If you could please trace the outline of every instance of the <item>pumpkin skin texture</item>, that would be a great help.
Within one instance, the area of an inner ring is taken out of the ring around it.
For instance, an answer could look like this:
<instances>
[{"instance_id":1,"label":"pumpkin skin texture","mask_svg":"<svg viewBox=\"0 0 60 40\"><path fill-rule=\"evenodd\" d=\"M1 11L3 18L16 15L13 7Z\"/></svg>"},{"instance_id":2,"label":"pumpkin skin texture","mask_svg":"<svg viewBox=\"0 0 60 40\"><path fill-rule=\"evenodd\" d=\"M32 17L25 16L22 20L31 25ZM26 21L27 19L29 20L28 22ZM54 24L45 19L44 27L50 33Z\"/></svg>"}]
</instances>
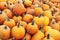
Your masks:
<instances>
[{"instance_id":1,"label":"pumpkin skin texture","mask_svg":"<svg viewBox=\"0 0 60 40\"><path fill-rule=\"evenodd\" d=\"M38 32L38 27L34 22L33 20L32 23L29 23L26 28L27 31L31 34L36 34L34 33Z\"/></svg>"},{"instance_id":2,"label":"pumpkin skin texture","mask_svg":"<svg viewBox=\"0 0 60 40\"><path fill-rule=\"evenodd\" d=\"M3 39L8 39L10 36L10 28L8 26L4 25L0 25L0 37L1 35Z\"/></svg>"},{"instance_id":3,"label":"pumpkin skin texture","mask_svg":"<svg viewBox=\"0 0 60 40\"><path fill-rule=\"evenodd\" d=\"M13 16L12 12L8 9L4 9L3 12L5 12L8 17L10 18L14 17Z\"/></svg>"},{"instance_id":4,"label":"pumpkin skin texture","mask_svg":"<svg viewBox=\"0 0 60 40\"><path fill-rule=\"evenodd\" d=\"M24 21L29 23L30 22L33 20L33 16L29 14L25 14L27 15L24 15L23 20Z\"/></svg>"},{"instance_id":5,"label":"pumpkin skin texture","mask_svg":"<svg viewBox=\"0 0 60 40\"><path fill-rule=\"evenodd\" d=\"M40 30L34 35L33 35L31 40L42 40L43 37L44 39L44 35Z\"/></svg>"},{"instance_id":6,"label":"pumpkin skin texture","mask_svg":"<svg viewBox=\"0 0 60 40\"><path fill-rule=\"evenodd\" d=\"M54 29L52 29L47 31L46 31L45 35L48 35L49 32L50 36L56 40L60 40L60 32Z\"/></svg>"},{"instance_id":7,"label":"pumpkin skin texture","mask_svg":"<svg viewBox=\"0 0 60 40\"><path fill-rule=\"evenodd\" d=\"M1 10L5 9L7 5L6 2L0 2L0 10Z\"/></svg>"},{"instance_id":8,"label":"pumpkin skin texture","mask_svg":"<svg viewBox=\"0 0 60 40\"><path fill-rule=\"evenodd\" d=\"M12 29L12 36L16 39L20 39L24 37L25 33L25 29L21 26L20 27L20 23L18 23L18 26L14 26Z\"/></svg>"},{"instance_id":9,"label":"pumpkin skin texture","mask_svg":"<svg viewBox=\"0 0 60 40\"><path fill-rule=\"evenodd\" d=\"M0 24L1 24L6 20L6 16L7 16L4 12L0 11Z\"/></svg>"},{"instance_id":10,"label":"pumpkin skin texture","mask_svg":"<svg viewBox=\"0 0 60 40\"><path fill-rule=\"evenodd\" d=\"M8 19L4 21L4 25L6 25L11 28L15 26L15 24L16 24L14 20L12 19L6 18Z\"/></svg>"},{"instance_id":11,"label":"pumpkin skin texture","mask_svg":"<svg viewBox=\"0 0 60 40\"><path fill-rule=\"evenodd\" d=\"M15 4L15 6L13 8L13 13L15 14L22 15L26 10L26 9L23 4Z\"/></svg>"},{"instance_id":12,"label":"pumpkin skin texture","mask_svg":"<svg viewBox=\"0 0 60 40\"><path fill-rule=\"evenodd\" d=\"M12 19L17 23L17 22L22 20L22 17L17 15L15 17L14 15Z\"/></svg>"}]
</instances>

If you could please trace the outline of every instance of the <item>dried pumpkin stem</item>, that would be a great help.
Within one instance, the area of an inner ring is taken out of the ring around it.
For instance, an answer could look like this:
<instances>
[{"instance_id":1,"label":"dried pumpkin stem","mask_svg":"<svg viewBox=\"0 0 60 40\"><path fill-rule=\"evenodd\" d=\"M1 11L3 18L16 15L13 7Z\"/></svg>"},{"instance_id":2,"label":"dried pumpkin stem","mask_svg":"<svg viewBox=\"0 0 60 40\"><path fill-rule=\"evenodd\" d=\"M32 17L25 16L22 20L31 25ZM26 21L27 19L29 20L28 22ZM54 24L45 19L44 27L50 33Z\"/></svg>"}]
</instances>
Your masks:
<instances>
[{"instance_id":1,"label":"dried pumpkin stem","mask_svg":"<svg viewBox=\"0 0 60 40\"><path fill-rule=\"evenodd\" d=\"M41 14L37 17L39 18L44 15Z\"/></svg>"},{"instance_id":2,"label":"dried pumpkin stem","mask_svg":"<svg viewBox=\"0 0 60 40\"><path fill-rule=\"evenodd\" d=\"M50 34L48 34L47 37L47 39L50 39Z\"/></svg>"},{"instance_id":3,"label":"dried pumpkin stem","mask_svg":"<svg viewBox=\"0 0 60 40\"><path fill-rule=\"evenodd\" d=\"M18 17L17 13L16 16L17 17Z\"/></svg>"},{"instance_id":4,"label":"dried pumpkin stem","mask_svg":"<svg viewBox=\"0 0 60 40\"><path fill-rule=\"evenodd\" d=\"M32 25L34 25L34 21L32 21Z\"/></svg>"},{"instance_id":5,"label":"dried pumpkin stem","mask_svg":"<svg viewBox=\"0 0 60 40\"><path fill-rule=\"evenodd\" d=\"M7 20L10 21L9 17L6 17Z\"/></svg>"},{"instance_id":6,"label":"dried pumpkin stem","mask_svg":"<svg viewBox=\"0 0 60 40\"><path fill-rule=\"evenodd\" d=\"M2 11L0 11L0 14L2 14Z\"/></svg>"},{"instance_id":7,"label":"dried pumpkin stem","mask_svg":"<svg viewBox=\"0 0 60 40\"><path fill-rule=\"evenodd\" d=\"M20 26L20 22L19 21L17 26L19 27Z\"/></svg>"}]
</instances>

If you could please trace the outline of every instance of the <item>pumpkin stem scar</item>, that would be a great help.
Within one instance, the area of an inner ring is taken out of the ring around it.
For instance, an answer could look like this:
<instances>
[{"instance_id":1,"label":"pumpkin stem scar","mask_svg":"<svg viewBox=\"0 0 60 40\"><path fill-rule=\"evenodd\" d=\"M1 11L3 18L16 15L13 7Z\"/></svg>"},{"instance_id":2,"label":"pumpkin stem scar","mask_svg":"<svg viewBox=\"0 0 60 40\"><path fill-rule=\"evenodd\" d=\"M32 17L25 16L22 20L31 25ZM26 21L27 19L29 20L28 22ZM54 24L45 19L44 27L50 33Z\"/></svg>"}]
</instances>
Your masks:
<instances>
[{"instance_id":1,"label":"pumpkin stem scar","mask_svg":"<svg viewBox=\"0 0 60 40\"><path fill-rule=\"evenodd\" d=\"M6 29L7 29L7 26L3 27Z\"/></svg>"}]
</instances>

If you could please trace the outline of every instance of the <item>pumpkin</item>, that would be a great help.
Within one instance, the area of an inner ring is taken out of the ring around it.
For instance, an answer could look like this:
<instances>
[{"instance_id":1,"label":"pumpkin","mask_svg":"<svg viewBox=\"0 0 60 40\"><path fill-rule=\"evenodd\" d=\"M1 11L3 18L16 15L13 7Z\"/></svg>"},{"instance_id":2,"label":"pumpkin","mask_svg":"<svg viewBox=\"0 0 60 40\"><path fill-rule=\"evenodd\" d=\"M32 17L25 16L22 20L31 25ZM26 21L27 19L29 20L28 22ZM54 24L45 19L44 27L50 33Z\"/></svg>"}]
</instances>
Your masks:
<instances>
[{"instance_id":1,"label":"pumpkin","mask_svg":"<svg viewBox=\"0 0 60 40\"><path fill-rule=\"evenodd\" d=\"M38 27L34 22L33 20L32 23L29 23L26 28L26 29L30 34L34 34L38 31Z\"/></svg>"},{"instance_id":2,"label":"pumpkin","mask_svg":"<svg viewBox=\"0 0 60 40\"><path fill-rule=\"evenodd\" d=\"M17 15L16 13L15 17L14 15L12 19L16 22L16 23L21 20L22 20L22 17Z\"/></svg>"},{"instance_id":3,"label":"pumpkin","mask_svg":"<svg viewBox=\"0 0 60 40\"><path fill-rule=\"evenodd\" d=\"M60 27L58 23L56 23L55 19L52 19L51 23L50 24L50 25L53 29L60 30Z\"/></svg>"},{"instance_id":4,"label":"pumpkin","mask_svg":"<svg viewBox=\"0 0 60 40\"><path fill-rule=\"evenodd\" d=\"M50 34L48 34L47 37L43 38L43 40L54 40L51 36L50 38Z\"/></svg>"},{"instance_id":5,"label":"pumpkin","mask_svg":"<svg viewBox=\"0 0 60 40\"><path fill-rule=\"evenodd\" d=\"M49 5L47 4L42 4L43 11L44 10L49 10Z\"/></svg>"},{"instance_id":6,"label":"pumpkin","mask_svg":"<svg viewBox=\"0 0 60 40\"><path fill-rule=\"evenodd\" d=\"M23 25L20 25L19 21L18 24L18 25L13 27L11 32L12 36L16 39L20 39L24 37L25 33L25 29L21 26Z\"/></svg>"},{"instance_id":7,"label":"pumpkin","mask_svg":"<svg viewBox=\"0 0 60 40\"><path fill-rule=\"evenodd\" d=\"M45 32L51 29L53 29L49 26L44 26L43 29Z\"/></svg>"},{"instance_id":8,"label":"pumpkin","mask_svg":"<svg viewBox=\"0 0 60 40\"><path fill-rule=\"evenodd\" d=\"M10 18L14 17L13 16L12 12L8 9L4 9L3 12L5 12L8 17Z\"/></svg>"},{"instance_id":9,"label":"pumpkin","mask_svg":"<svg viewBox=\"0 0 60 40\"><path fill-rule=\"evenodd\" d=\"M34 9L30 8L27 8L27 12L26 13L33 15L34 13Z\"/></svg>"},{"instance_id":10,"label":"pumpkin","mask_svg":"<svg viewBox=\"0 0 60 40\"><path fill-rule=\"evenodd\" d=\"M60 21L56 22L60 25Z\"/></svg>"},{"instance_id":11,"label":"pumpkin","mask_svg":"<svg viewBox=\"0 0 60 40\"><path fill-rule=\"evenodd\" d=\"M59 1L60 0L49 0L54 3L55 3Z\"/></svg>"},{"instance_id":12,"label":"pumpkin","mask_svg":"<svg viewBox=\"0 0 60 40\"><path fill-rule=\"evenodd\" d=\"M50 20L52 18L52 14L50 10L47 10L43 12L44 16L47 16Z\"/></svg>"},{"instance_id":13,"label":"pumpkin","mask_svg":"<svg viewBox=\"0 0 60 40\"><path fill-rule=\"evenodd\" d=\"M6 25L11 28L15 26L15 21L12 19L10 19L7 17L3 24Z\"/></svg>"},{"instance_id":14,"label":"pumpkin","mask_svg":"<svg viewBox=\"0 0 60 40\"><path fill-rule=\"evenodd\" d=\"M0 25L0 35L1 39L5 40L6 38L7 40L10 36L10 28L8 26L4 25Z\"/></svg>"},{"instance_id":15,"label":"pumpkin","mask_svg":"<svg viewBox=\"0 0 60 40\"><path fill-rule=\"evenodd\" d=\"M23 4L19 3L18 3L14 5L13 10L14 15L15 14L22 15L26 10L26 9Z\"/></svg>"},{"instance_id":16,"label":"pumpkin","mask_svg":"<svg viewBox=\"0 0 60 40\"><path fill-rule=\"evenodd\" d=\"M5 9L7 5L6 2L0 2L0 10L1 10Z\"/></svg>"},{"instance_id":17,"label":"pumpkin","mask_svg":"<svg viewBox=\"0 0 60 40\"><path fill-rule=\"evenodd\" d=\"M1 24L6 20L6 16L8 16L2 11L0 11L0 24Z\"/></svg>"},{"instance_id":18,"label":"pumpkin","mask_svg":"<svg viewBox=\"0 0 60 40\"><path fill-rule=\"evenodd\" d=\"M28 0L25 0L24 3L24 5L29 7L30 6L32 5L32 1Z\"/></svg>"},{"instance_id":19,"label":"pumpkin","mask_svg":"<svg viewBox=\"0 0 60 40\"><path fill-rule=\"evenodd\" d=\"M31 35L28 33L26 33L25 38L24 36L23 40L31 40Z\"/></svg>"},{"instance_id":20,"label":"pumpkin","mask_svg":"<svg viewBox=\"0 0 60 40\"><path fill-rule=\"evenodd\" d=\"M37 33L32 36L31 40L42 40L44 37L44 33L43 33L39 30Z\"/></svg>"},{"instance_id":21,"label":"pumpkin","mask_svg":"<svg viewBox=\"0 0 60 40\"><path fill-rule=\"evenodd\" d=\"M43 12L42 8L37 5L38 6L34 9L34 13L37 17L38 16L43 13Z\"/></svg>"},{"instance_id":22,"label":"pumpkin","mask_svg":"<svg viewBox=\"0 0 60 40\"><path fill-rule=\"evenodd\" d=\"M33 20L33 16L29 14L25 14L27 15L24 15L23 20L26 22L31 22Z\"/></svg>"},{"instance_id":23,"label":"pumpkin","mask_svg":"<svg viewBox=\"0 0 60 40\"><path fill-rule=\"evenodd\" d=\"M56 40L60 40L60 32L54 29L52 29L47 31L46 31L45 35L47 36L49 33L51 37Z\"/></svg>"}]
</instances>

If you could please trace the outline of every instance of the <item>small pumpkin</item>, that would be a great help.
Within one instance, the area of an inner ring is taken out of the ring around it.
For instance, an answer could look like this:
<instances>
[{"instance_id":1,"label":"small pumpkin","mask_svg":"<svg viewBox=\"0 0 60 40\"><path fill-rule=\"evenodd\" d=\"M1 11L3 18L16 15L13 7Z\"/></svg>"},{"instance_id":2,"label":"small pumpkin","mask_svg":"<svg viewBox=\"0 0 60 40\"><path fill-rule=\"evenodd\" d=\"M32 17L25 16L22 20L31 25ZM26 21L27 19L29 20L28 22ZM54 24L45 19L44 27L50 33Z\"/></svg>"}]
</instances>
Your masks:
<instances>
[{"instance_id":1,"label":"small pumpkin","mask_svg":"<svg viewBox=\"0 0 60 40\"><path fill-rule=\"evenodd\" d=\"M13 16L12 12L8 9L4 9L3 12L5 12L8 17L10 18L14 17Z\"/></svg>"},{"instance_id":2,"label":"small pumpkin","mask_svg":"<svg viewBox=\"0 0 60 40\"><path fill-rule=\"evenodd\" d=\"M0 2L0 10L1 10L5 9L7 5L6 2Z\"/></svg>"},{"instance_id":3,"label":"small pumpkin","mask_svg":"<svg viewBox=\"0 0 60 40\"><path fill-rule=\"evenodd\" d=\"M11 28L15 26L16 25L14 20L12 19L10 19L7 17L3 24L6 25Z\"/></svg>"},{"instance_id":4,"label":"small pumpkin","mask_svg":"<svg viewBox=\"0 0 60 40\"><path fill-rule=\"evenodd\" d=\"M23 4L19 3L18 3L14 5L13 10L14 15L15 14L22 15L26 10L26 9Z\"/></svg>"},{"instance_id":5,"label":"small pumpkin","mask_svg":"<svg viewBox=\"0 0 60 40\"><path fill-rule=\"evenodd\" d=\"M47 31L46 31L45 35L47 36L49 33L51 37L56 40L60 40L60 32L58 30L52 29Z\"/></svg>"},{"instance_id":6,"label":"small pumpkin","mask_svg":"<svg viewBox=\"0 0 60 40\"><path fill-rule=\"evenodd\" d=\"M38 27L34 22L33 20L32 23L29 23L26 28L26 29L30 34L34 34L38 31Z\"/></svg>"},{"instance_id":7,"label":"small pumpkin","mask_svg":"<svg viewBox=\"0 0 60 40\"><path fill-rule=\"evenodd\" d=\"M6 20L6 16L8 16L2 11L0 11L0 24L1 24Z\"/></svg>"},{"instance_id":8,"label":"small pumpkin","mask_svg":"<svg viewBox=\"0 0 60 40\"><path fill-rule=\"evenodd\" d=\"M44 32L43 34L40 30L35 34L33 35L31 40L42 40L44 37Z\"/></svg>"},{"instance_id":9,"label":"small pumpkin","mask_svg":"<svg viewBox=\"0 0 60 40\"><path fill-rule=\"evenodd\" d=\"M50 25L53 29L60 30L60 27L58 23L56 23L55 19L51 19L53 20L50 22Z\"/></svg>"},{"instance_id":10,"label":"small pumpkin","mask_svg":"<svg viewBox=\"0 0 60 40\"><path fill-rule=\"evenodd\" d=\"M27 15L24 15L23 20L26 22L31 22L33 20L33 16L29 14L25 14Z\"/></svg>"},{"instance_id":11,"label":"small pumpkin","mask_svg":"<svg viewBox=\"0 0 60 40\"><path fill-rule=\"evenodd\" d=\"M50 35L49 33L47 36L48 37L43 38L43 40L54 40Z\"/></svg>"},{"instance_id":12,"label":"small pumpkin","mask_svg":"<svg viewBox=\"0 0 60 40\"><path fill-rule=\"evenodd\" d=\"M25 29L21 26L23 25L20 25L19 21L18 24L18 25L13 27L11 32L13 37L16 39L20 39L24 37L25 33Z\"/></svg>"},{"instance_id":13,"label":"small pumpkin","mask_svg":"<svg viewBox=\"0 0 60 40\"><path fill-rule=\"evenodd\" d=\"M28 0L25 0L24 3L24 5L29 7L30 6L32 5L32 1Z\"/></svg>"},{"instance_id":14,"label":"small pumpkin","mask_svg":"<svg viewBox=\"0 0 60 40\"><path fill-rule=\"evenodd\" d=\"M2 40L8 39L10 36L10 28L8 26L4 25L0 25L0 36Z\"/></svg>"},{"instance_id":15,"label":"small pumpkin","mask_svg":"<svg viewBox=\"0 0 60 40\"><path fill-rule=\"evenodd\" d=\"M22 20L22 17L17 15L16 13L15 17L14 15L12 19L17 23L17 22Z\"/></svg>"}]
</instances>

